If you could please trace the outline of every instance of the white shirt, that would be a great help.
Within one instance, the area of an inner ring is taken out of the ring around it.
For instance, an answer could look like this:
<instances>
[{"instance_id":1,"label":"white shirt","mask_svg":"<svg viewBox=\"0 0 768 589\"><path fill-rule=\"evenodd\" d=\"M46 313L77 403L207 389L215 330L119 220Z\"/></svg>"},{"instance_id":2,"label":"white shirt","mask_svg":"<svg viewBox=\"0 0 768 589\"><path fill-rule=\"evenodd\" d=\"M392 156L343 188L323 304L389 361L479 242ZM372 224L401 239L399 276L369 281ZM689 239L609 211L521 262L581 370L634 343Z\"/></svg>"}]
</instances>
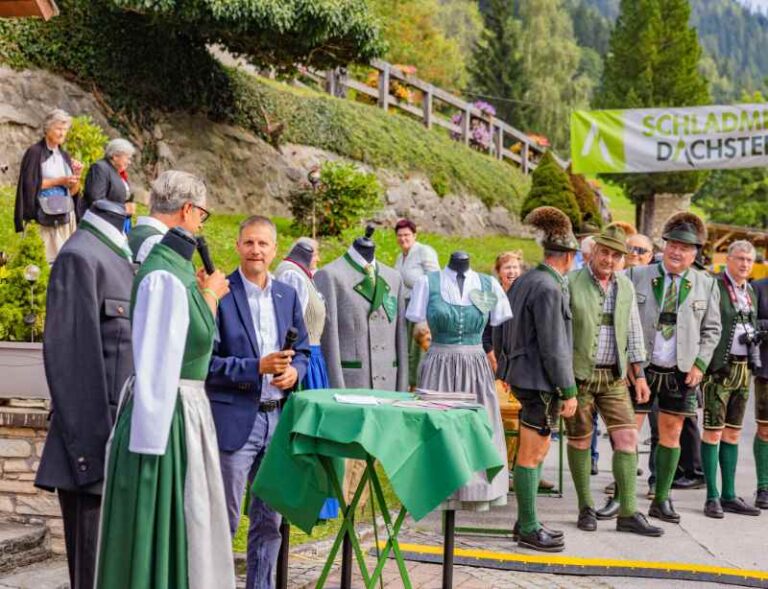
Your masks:
<instances>
[{"instance_id":1,"label":"white shirt","mask_svg":"<svg viewBox=\"0 0 768 589\"><path fill-rule=\"evenodd\" d=\"M132 260L132 254L127 242L127 238L124 232L117 229L110 223L91 211L87 211L82 219L92 225L115 245L126 253L128 259Z\"/></svg>"},{"instance_id":2,"label":"white shirt","mask_svg":"<svg viewBox=\"0 0 768 589\"><path fill-rule=\"evenodd\" d=\"M747 345L738 341L743 334L754 332L753 326L747 322L743 322L738 319L735 322L735 327L732 344L731 343L730 354L742 356L746 356L748 353ZM736 308L746 314L751 310L750 299L747 288L746 281L742 286L738 286L735 281L726 270L726 274L732 286L736 296Z\"/></svg>"},{"instance_id":3,"label":"white shirt","mask_svg":"<svg viewBox=\"0 0 768 589\"><path fill-rule=\"evenodd\" d=\"M651 363L660 367L671 368L677 366L676 326L673 335L667 340L662 335L661 329L657 329L655 336ZM664 270L664 289L661 300L663 305L667 291L671 283L671 275ZM679 308L679 301L681 282L681 276L677 274L675 278L676 282L678 295L676 303L676 312Z\"/></svg>"},{"instance_id":4,"label":"white shirt","mask_svg":"<svg viewBox=\"0 0 768 589\"><path fill-rule=\"evenodd\" d=\"M412 289L419 278L432 271L436 271L440 269L438 258L437 254L433 248L428 245L415 242L405 257L402 252L398 256L395 263L395 268L400 274L402 279L404 296L409 299Z\"/></svg>"},{"instance_id":5,"label":"white shirt","mask_svg":"<svg viewBox=\"0 0 768 589\"><path fill-rule=\"evenodd\" d=\"M168 232L169 228L161 221L150 216L142 216L137 219L136 226L144 225L151 226L162 233L159 235L152 235L145 239L136 255L136 262L141 263L144 261L154 246L161 241L164 235Z\"/></svg>"},{"instance_id":6,"label":"white shirt","mask_svg":"<svg viewBox=\"0 0 768 589\"><path fill-rule=\"evenodd\" d=\"M276 313L272 297L272 277L267 274L267 283L263 289L254 283L248 280L240 268L238 270L243 282L253 323L260 356L264 357L281 349L277 325ZM261 397L262 401L281 399L285 396L284 392L271 384L274 375L265 373L262 377L262 388Z\"/></svg>"},{"instance_id":7,"label":"white shirt","mask_svg":"<svg viewBox=\"0 0 768 589\"><path fill-rule=\"evenodd\" d=\"M132 453L163 455L166 449L174 410L176 403L189 323L187 290L181 281L170 272L160 270L151 272L143 278L137 289L132 320L132 346L135 370L135 378L129 449Z\"/></svg>"},{"instance_id":8,"label":"white shirt","mask_svg":"<svg viewBox=\"0 0 768 589\"><path fill-rule=\"evenodd\" d=\"M41 164L42 179L52 179L73 174L63 157L59 148L55 147L52 151L51 155Z\"/></svg>"},{"instance_id":9,"label":"white shirt","mask_svg":"<svg viewBox=\"0 0 768 589\"><path fill-rule=\"evenodd\" d=\"M283 261L282 269L277 276L278 280L294 288L298 295L303 314L306 313L306 309L309 301L309 293L306 284L306 275L302 269L291 260L287 259Z\"/></svg>"},{"instance_id":10,"label":"white shirt","mask_svg":"<svg viewBox=\"0 0 768 589\"><path fill-rule=\"evenodd\" d=\"M464 306L473 305L469 294L474 290L481 290L482 286L479 274L471 269L466 272L463 293L459 290L456 272L447 267L440 272L440 289L442 299L448 304ZM415 284L411 294L411 298L406 313L406 318L413 323L426 322L429 296L429 285L428 278L425 274ZM496 303L490 312L490 324L495 327L512 318L512 313L508 297L496 279L491 278L492 292L498 297Z\"/></svg>"}]
</instances>

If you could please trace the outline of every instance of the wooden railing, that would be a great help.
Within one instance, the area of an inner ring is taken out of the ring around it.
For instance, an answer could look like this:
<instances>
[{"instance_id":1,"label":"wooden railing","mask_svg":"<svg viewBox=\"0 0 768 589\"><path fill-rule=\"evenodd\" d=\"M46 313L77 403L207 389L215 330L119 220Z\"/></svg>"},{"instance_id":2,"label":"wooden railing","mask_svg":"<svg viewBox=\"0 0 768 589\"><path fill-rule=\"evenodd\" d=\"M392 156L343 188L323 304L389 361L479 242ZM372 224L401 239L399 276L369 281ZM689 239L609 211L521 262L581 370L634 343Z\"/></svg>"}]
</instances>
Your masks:
<instances>
[{"instance_id":1,"label":"wooden railing","mask_svg":"<svg viewBox=\"0 0 768 589\"><path fill-rule=\"evenodd\" d=\"M304 73L317 82L330 94L345 98L347 89L374 99L379 108L386 110L392 107L419 119L427 129L437 126L444 128L459 138L466 145L470 144L472 132L471 119L479 119L489 127L491 140L487 147L488 154L498 159L514 162L526 174L533 170L546 149L524 133L506 123L479 110L475 105L418 78L408 75L393 65L381 60L373 60L370 65L378 74L378 83L376 88L350 77L337 69L324 72L309 70ZM420 105L392 96L392 80L403 86L416 90L421 94ZM438 109L439 102L462 114L460 126L455 123Z\"/></svg>"}]
</instances>

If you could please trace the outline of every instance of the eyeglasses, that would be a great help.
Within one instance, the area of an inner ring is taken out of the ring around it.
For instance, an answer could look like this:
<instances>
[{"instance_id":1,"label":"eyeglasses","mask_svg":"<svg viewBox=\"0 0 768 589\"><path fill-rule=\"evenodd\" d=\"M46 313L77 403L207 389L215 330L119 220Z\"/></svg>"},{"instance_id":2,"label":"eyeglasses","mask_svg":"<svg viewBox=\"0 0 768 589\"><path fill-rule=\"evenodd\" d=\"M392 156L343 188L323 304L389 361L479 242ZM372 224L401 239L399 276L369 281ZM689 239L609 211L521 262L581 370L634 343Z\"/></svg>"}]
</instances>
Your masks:
<instances>
[{"instance_id":1,"label":"eyeglasses","mask_svg":"<svg viewBox=\"0 0 768 589\"><path fill-rule=\"evenodd\" d=\"M630 253L638 255L644 255L650 252L650 250L649 249L638 246L633 246L629 248Z\"/></svg>"},{"instance_id":2,"label":"eyeglasses","mask_svg":"<svg viewBox=\"0 0 768 589\"><path fill-rule=\"evenodd\" d=\"M201 224L203 224L210 218L211 214L208 210L200 206L193 203L189 203L195 208L198 209L201 213Z\"/></svg>"}]
</instances>

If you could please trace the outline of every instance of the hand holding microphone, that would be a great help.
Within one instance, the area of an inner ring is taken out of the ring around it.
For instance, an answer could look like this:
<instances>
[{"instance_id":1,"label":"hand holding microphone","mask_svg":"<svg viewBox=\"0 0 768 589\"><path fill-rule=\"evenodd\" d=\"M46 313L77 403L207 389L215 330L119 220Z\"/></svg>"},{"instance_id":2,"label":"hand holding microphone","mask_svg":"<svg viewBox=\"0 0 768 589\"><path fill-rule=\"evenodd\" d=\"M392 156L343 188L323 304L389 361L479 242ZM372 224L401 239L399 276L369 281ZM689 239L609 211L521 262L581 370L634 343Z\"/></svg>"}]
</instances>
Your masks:
<instances>
[{"instance_id":1,"label":"hand holding microphone","mask_svg":"<svg viewBox=\"0 0 768 589\"><path fill-rule=\"evenodd\" d=\"M298 331L292 327L287 330L284 343L281 351L270 354L260 360L260 371L262 374L267 373L271 373L275 375L272 384L283 391L294 386L298 378L298 372L291 364L292 358L295 354L293 348L298 338Z\"/></svg>"},{"instance_id":2,"label":"hand holding microphone","mask_svg":"<svg viewBox=\"0 0 768 589\"><path fill-rule=\"evenodd\" d=\"M217 302L229 292L229 282L225 275L216 269L211 258L207 243L203 237L197 237L197 249L204 267L197 272L197 277L199 288L205 294L207 291L217 298Z\"/></svg>"}]
</instances>

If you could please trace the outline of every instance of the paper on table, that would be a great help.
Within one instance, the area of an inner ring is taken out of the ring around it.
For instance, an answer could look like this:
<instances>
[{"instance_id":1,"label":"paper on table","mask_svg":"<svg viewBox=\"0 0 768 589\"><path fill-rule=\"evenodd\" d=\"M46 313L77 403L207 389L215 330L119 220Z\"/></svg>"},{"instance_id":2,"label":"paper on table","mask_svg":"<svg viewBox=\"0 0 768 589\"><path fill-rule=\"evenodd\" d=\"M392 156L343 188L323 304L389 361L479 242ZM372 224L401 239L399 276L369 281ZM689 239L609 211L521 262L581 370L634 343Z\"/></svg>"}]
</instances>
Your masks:
<instances>
[{"instance_id":1,"label":"paper on table","mask_svg":"<svg viewBox=\"0 0 768 589\"><path fill-rule=\"evenodd\" d=\"M334 394L334 400L337 402L346 404L367 405L380 405L381 400L374 396L360 395L352 395Z\"/></svg>"}]
</instances>

